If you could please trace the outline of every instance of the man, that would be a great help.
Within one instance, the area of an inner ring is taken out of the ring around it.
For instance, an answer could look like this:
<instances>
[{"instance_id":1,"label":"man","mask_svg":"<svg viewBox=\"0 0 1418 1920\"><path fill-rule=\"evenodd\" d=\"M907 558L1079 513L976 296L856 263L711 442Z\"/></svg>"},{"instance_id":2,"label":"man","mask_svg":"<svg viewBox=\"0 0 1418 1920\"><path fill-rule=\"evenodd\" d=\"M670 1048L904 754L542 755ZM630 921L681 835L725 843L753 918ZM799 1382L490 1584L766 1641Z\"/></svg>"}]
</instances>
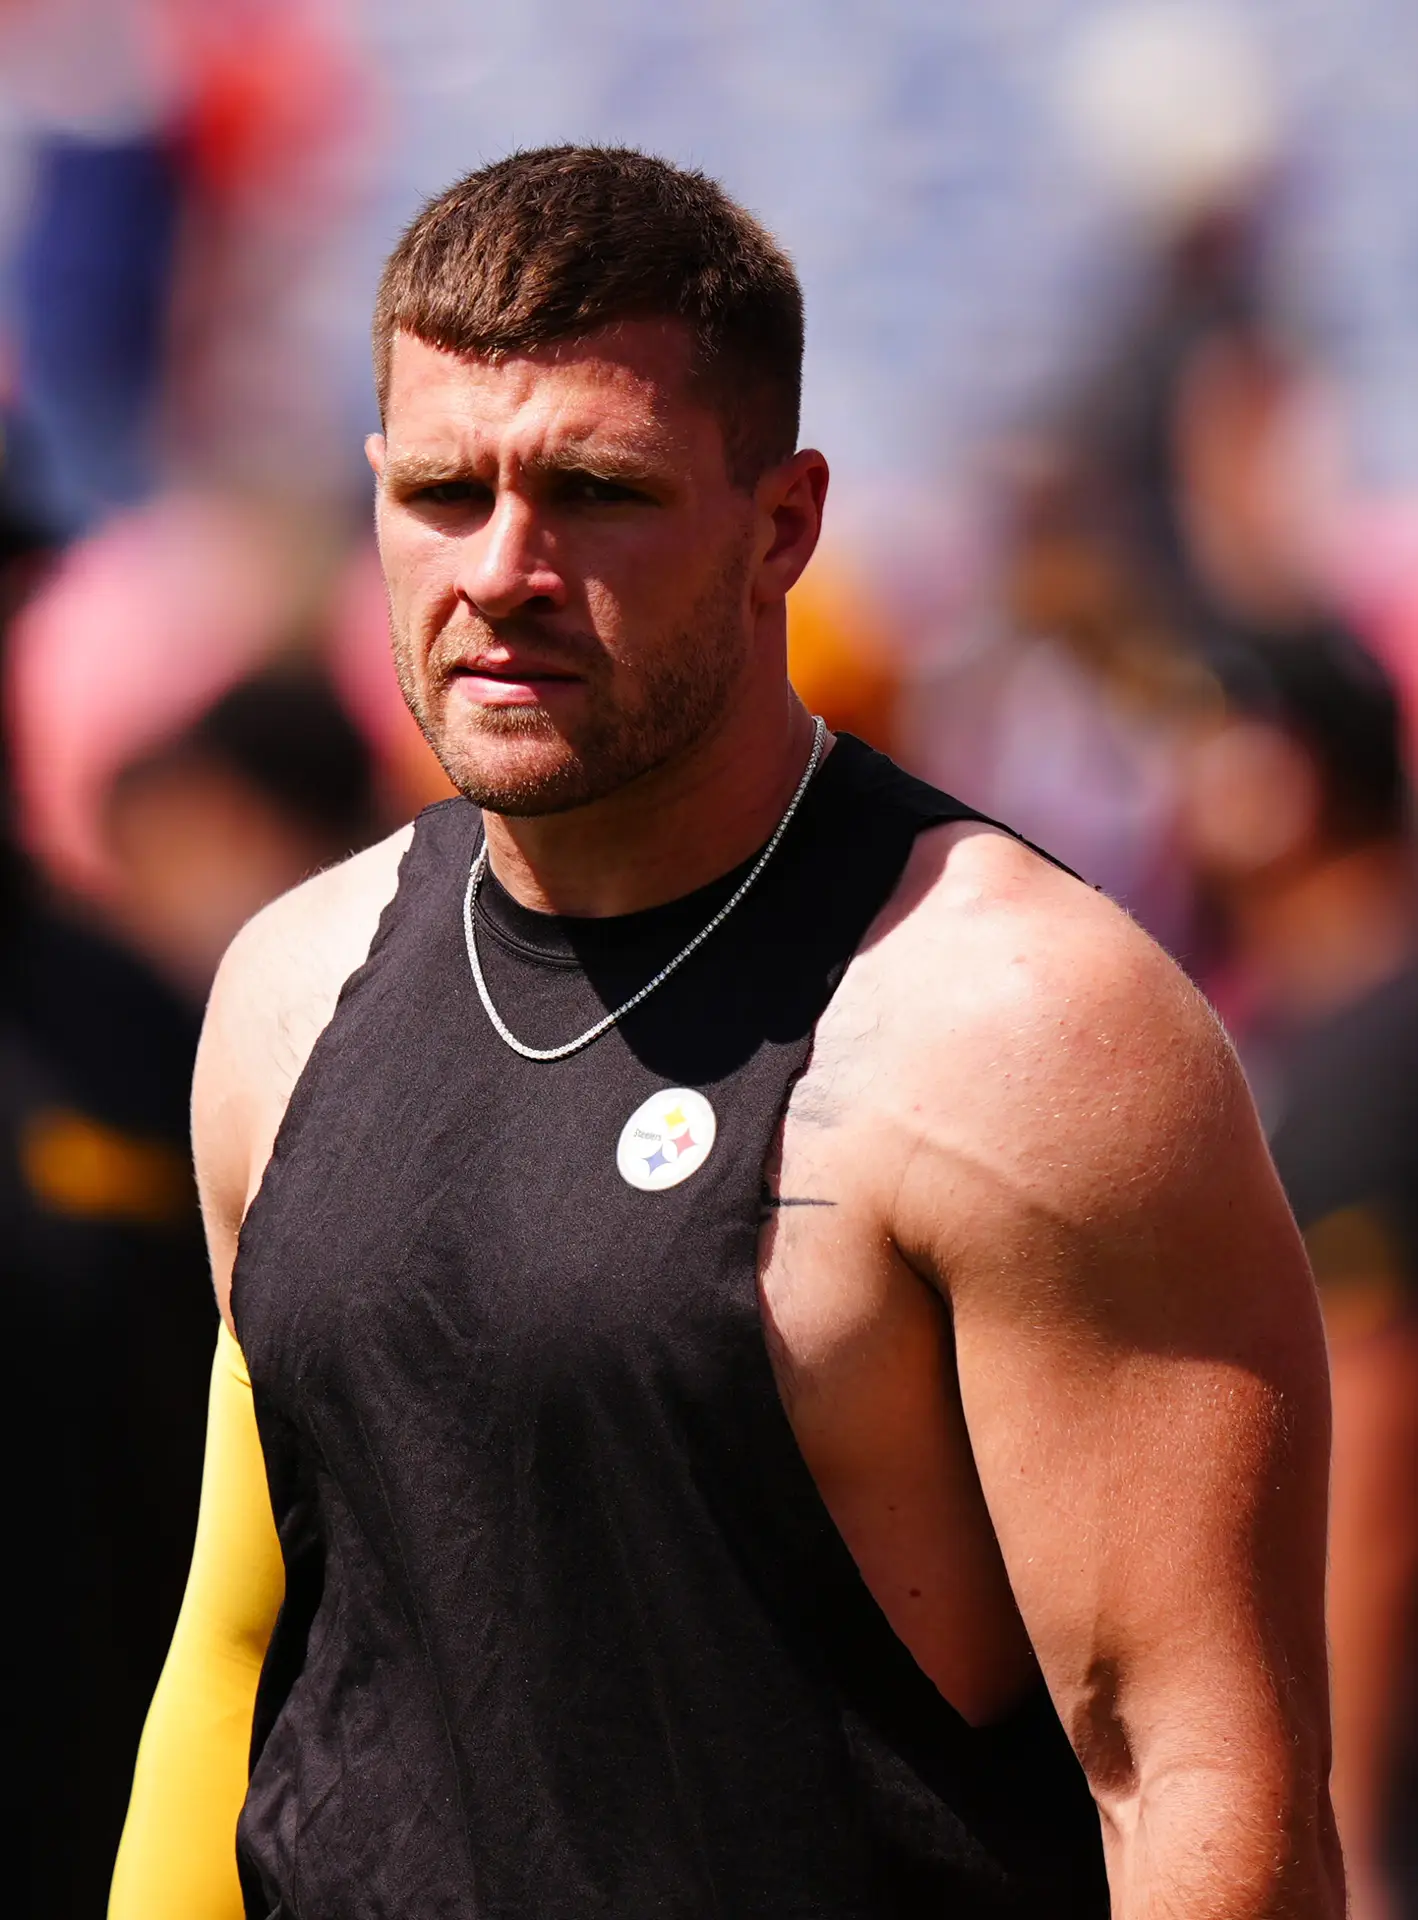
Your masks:
<instances>
[{"instance_id":1,"label":"man","mask_svg":"<svg viewBox=\"0 0 1418 1920\"><path fill-rule=\"evenodd\" d=\"M1343 1906L1329 1810L1322 1597L1327 1416L1318 1318L1302 1256L1235 1065L1210 1016L1159 952L1091 890L850 739L826 740L786 683L784 599L816 544L828 470L796 442L802 307L792 269L765 233L709 182L629 151L524 153L468 177L419 216L386 268L376 315L378 524L404 692L460 793L392 841L296 890L238 938L214 988L195 1091L197 1153L223 1310L247 1364L281 1552L276 1560L230 1336L215 1374L212 1461L192 1591L142 1756L113 1908L120 1917L239 1913L231 1848L256 1666L265 1650L237 1852L248 1915L760 1916L1088 1915L1115 1914L1336 1917Z\"/></svg>"}]
</instances>

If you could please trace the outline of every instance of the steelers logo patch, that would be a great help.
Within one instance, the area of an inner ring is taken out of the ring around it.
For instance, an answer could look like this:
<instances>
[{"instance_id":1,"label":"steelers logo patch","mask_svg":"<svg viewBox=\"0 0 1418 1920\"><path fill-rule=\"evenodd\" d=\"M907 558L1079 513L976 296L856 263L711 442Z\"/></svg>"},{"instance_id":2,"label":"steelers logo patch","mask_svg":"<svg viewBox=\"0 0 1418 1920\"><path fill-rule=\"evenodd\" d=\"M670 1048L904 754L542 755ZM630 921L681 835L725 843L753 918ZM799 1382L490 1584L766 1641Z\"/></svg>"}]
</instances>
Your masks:
<instances>
[{"instance_id":1,"label":"steelers logo patch","mask_svg":"<svg viewBox=\"0 0 1418 1920\"><path fill-rule=\"evenodd\" d=\"M655 1093L633 1112L621 1131L617 1149L617 1167L624 1180L639 1190L653 1192L676 1186L696 1172L707 1161L716 1136L716 1117L708 1100L694 1090L679 1088Z\"/></svg>"}]
</instances>

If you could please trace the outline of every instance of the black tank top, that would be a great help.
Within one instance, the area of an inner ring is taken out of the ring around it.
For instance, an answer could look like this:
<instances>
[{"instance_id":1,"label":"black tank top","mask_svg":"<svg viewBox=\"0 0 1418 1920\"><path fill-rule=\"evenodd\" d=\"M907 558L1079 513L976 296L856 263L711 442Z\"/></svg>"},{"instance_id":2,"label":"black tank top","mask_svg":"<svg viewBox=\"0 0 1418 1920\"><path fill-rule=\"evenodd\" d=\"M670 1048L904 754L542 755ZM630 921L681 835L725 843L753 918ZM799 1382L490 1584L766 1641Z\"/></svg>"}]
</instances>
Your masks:
<instances>
[{"instance_id":1,"label":"black tank top","mask_svg":"<svg viewBox=\"0 0 1418 1920\"><path fill-rule=\"evenodd\" d=\"M314 1920L866 1920L1107 1914L1097 1814L1042 1687L1002 1723L974 1731L946 1704L887 1626L818 1496L779 1400L758 1317L756 1247L765 1157L816 1021L924 826L978 816L843 736L756 886L692 959L618 1026L583 1051L551 1064L524 1061L493 1032L471 981L460 908L481 815L459 799L422 815L366 962L351 978L301 1077L241 1240L232 1303L252 1382L288 1585L260 1687L239 1853L248 1916ZM526 912L489 879L479 900L479 949L496 1006L526 1044L557 1045L644 984L724 901L747 867L684 899L624 918L570 921Z\"/></svg>"}]
</instances>

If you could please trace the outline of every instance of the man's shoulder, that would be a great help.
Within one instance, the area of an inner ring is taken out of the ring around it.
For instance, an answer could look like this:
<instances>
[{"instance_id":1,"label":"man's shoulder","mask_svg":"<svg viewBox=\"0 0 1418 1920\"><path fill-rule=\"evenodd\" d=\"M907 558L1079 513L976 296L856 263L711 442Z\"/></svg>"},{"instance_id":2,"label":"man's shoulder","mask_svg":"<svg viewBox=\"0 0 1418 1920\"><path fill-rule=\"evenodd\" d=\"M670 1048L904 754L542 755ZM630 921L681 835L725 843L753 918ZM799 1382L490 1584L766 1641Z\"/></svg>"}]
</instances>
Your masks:
<instances>
[{"instance_id":1,"label":"man's shoulder","mask_svg":"<svg viewBox=\"0 0 1418 1920\"><path fill-rule=\"evenodd\" d=\"M1087 1005L1100 995L1110 1003L1137 997L1151 1005L1159 990L1175 989L1191 1004L1197 998L1175 964L1120 906L1007 832L988 823L952 822L923 832L878 926L888 967L899 978L928 989L926 1002L953 1026L961 1018L1016 1017L1036 1003Z\"/></svg>"},{"instance_id":2,"label":"man's shoulder","mask_svg":"<svg viewBox=\"0 0 1418 1920\"><path fill-rule=\"evenodd\" d=\"M413 826L405 826L376 844L313 875L260 910L238 933L223 959L213 991L212 1010L226 1015L244 1009L256 1015L285 1012L308 1000L333 1001L345 979L366 957L381 915L397 887L400 864L413 836Z\"/></svg>"},{"instance_id":3,"label":"man's shoulder","mask_svg":"<svg viewBox=\"0 0 1418 1920\"><path fill-rule=\"evenodd\" d=\"M219 1303L225 1315L238 1232L247 1207L259 1185L288 1101L318 1036L331 1017L343 983L366 957L383 909L397 888L400 863L413 835L407 827L374 846L312 877L253 916L231 944L214 981L197 1055L192 1104L194 1154Z\"/></svg>"},{"instance_id":4,"label":"man's shoulder","mask_svg":"<svg viewBox=\"0 0 1418 1920\"><path fill-rule=\"evenodd\" d=\"M330 1020L343 983L365 960L383 909L397 888L400 863L413 835L407 826L372 847L318 873L263 908L241 929L222 960L208 1004L194 1078L193 1121L201 1177L204 1153L215 1141L218 1157L231 1158L244 1187L246 1163L260 1168L291 1092L321 1031Z\"/></svg>"},{"instance_id":5,"label":"man's shoulder","mask_svg":"<svg viewBox=\"0 0 1418 1920\"><path fill-rule=\"evenodd\" d=\"M1116 904L999 830L953 825L923 834L866 957L896 1098L954 1134L976 1129L980 1149L1076 1170L1083 1181L1106 1172L1129 1178L1147 1158L1164 1157L1187 1131L1245 1099L1231 1048L1210 1008L1172 959Z\"/></svg>"}]
</instances>

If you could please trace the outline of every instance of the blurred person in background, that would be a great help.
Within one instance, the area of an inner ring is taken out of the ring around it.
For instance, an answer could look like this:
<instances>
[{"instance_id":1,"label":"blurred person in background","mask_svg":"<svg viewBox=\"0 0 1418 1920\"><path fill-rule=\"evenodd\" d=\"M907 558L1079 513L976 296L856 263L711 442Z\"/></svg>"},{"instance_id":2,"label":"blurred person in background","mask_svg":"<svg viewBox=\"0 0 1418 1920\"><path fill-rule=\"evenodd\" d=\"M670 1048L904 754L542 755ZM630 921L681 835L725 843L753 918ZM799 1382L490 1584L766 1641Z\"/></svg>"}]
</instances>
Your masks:
<instances>
[{"instance_id":1,"label":"blurred person in background","mask_svg":"<svg viewBox=\"0 0 1418 1920\"><path fill-rule=\"evenodd\" d=\"M115 923L168 979L199 1006L204 1001L219 959L240 927L265 904L320 869L366 846L375 837L378 817L371 750L319 669L290 661L239 682L193 724L118 772L106 798L105 825L113 876L108 910Z\"/></svg>"},{"instance_id":2,"label":"blurred person in background","mask_svg":"<svg viewBox=\"0 0 1418 1920\"><path fill-rule=\"evenodd\" d=\"M1032 432L1006 444L986 472L999 529L972 622L912 704L916 762L985 808L1037 835L1126 906L1175 953L1190 956L1194 935L1189 879L1174 836L1178 755L1198 714L1215 704L1225 658L1255 636L1299 634L1329 618L1318 535L1331 456L1324 385L1277 306L1271 269L1272 212L1287 150L1276 101L1256 50L1232 20L1166 5L1107 9L1085 23L1068 76L1068 100L1076 136L1108 182L1130 275L1096 328L1100 342Z\"/></svg>"},{"instance_id":3,"label":"blurred person in background","mask_svg":"<svg viewBox=\"0 0 1418 1920\"><path fill-rule=\"evenodd\" d=\"M1211 676L1166 621L1141 577L1107 503L1086 470L1058 446L1035 449L1000 472L1003 522L991 581L957 645L912 687L903 720L913 765L1040 841L1123 904L1171 951L1185 954L1190 936L1190 893L1172 833L1177 751L1195 714L1215 696Z\"/></svg>"},{"instance_id":4,"label":"blurred person in background","mask_svg":"<svg viewBox=\"0 0 1418 1920\"><path fill-rule=\"evenodd\" d=\"M1335 1722L1335 1797L1348 1864L1354 1920L1411 1920L1418 1911L1418 1204L1418 873L1396 695L1382 668L1339 629L1233 651L1227 670L1228 713L1200 734L1184 759L1182 838L1214 916L1219 947L1206 984L1236 1037L1265 1117L1279 1171L1305 1234L1321 1290L1330 1346L1334 1399L1330 1606Z\"/></svg>"},{"instance_id":5,"label":"blurred person in background","mask_svg":"<svg viewBox=\"0 0 1418 1920\"><path fill-rule=\"evenodd\" d=\"M1334 457L1325 387L1317 368L1275 312L1266 277L1266 203L1261 182L1234 183L1230 196L1190 209L1161 243L1142 308L1086 378L1059 427L1059 458L1073 466L1076 488L1092 502L1097 538L1165 634L1223 680L1234 657L1244 662L1258 647L1330 633L1338 617L1325 567L1329 476Z\"/></svg>"},{"instance_id":6,"label":"blurred person in background","mask_svg":"<svg viewBox=\"0 0 1418 1920\"><path fill-rule=\"evenodd\" d=\"M64 887L102 902L108 877L101 813L113 772L168 737L272 651L273 636L308 630L329 598L364 495L363 477L352 462L344 290L354 272L350 241L365 207L379 98L347 10L334 0L45 0L0 5L0 79L8 112L27 134L29 181L8 272L7 347L24 456L15 484L70 544L16 627L10 669L14 783L25 842Z\"/></svg>"},{"instance_id":7,"label":"blurred person in background","mask_svg":"<svg viewBox=\"0 0 1418 1920\"><path fill-rule=\"evenodd\" d=\"M100 1913L145 1709L175 1619L192 1544L205 1418L205 1375L215 1324L187 1148L187 1094L196 1040L196 1016L131 953L55 901L15 839L4 769L0 765L0 1276L12 1427L8 1503L11 1548L29 1579L22 1657L11 1663L9 1732L21 1765L12 1801L11 1910L63 1920L92 1920ZM34 529L0 517L0 632L47 554Z\"/></svg>"},{"instance_id":8,"label":"blurred person in background","mask_svg":"<svg viewBox=\"0 0 1418 1920\"><path fill-rule=\"evenodd\" d=\"M1319 594L1316 526L1333 504L1339 436L1328 390L1303 339L1279 270L1285 188L1297 148L1273 74L1237 14L1164 2L1102 9L1086 20L1066 67L1065 98L1075 142L1112 199L1121 255L1098 345L1056 414L1055 431L1085 470L1150 597L1174 630L1202 644L1218 628L1287 626Z\"/></svg>"},{"instance_id":9,"label":"blurred person in background","mask_svg":"<svg viewBox=\"0 0 1418 1920\"><path fill-rule=\"evenodd\" d=\"M357 759L316 710L304 751L353 802L348 825L335 825L271 769L301 756L296 741L252 737L280 720L269 701L243 735L240 697L174 766L166 743L311 614L355 492L329 347L340 321L340 251L361 197L372 93L339 6L319 0L10 0L0 7L0 90L25 163L21 221L7 265L3 355L6 528L44 529L45 565L10 596L5 672L7 761L0 966L0 1251L14 1353L43 1385L45 1404L16 1494L20 1537L46 1577L19 1680L18 1739L28 1761L20 1826L23 1911L90 1920L101 1911L145 1706L175 1617L194 1523L213 1315L185 1137L195 1018L216 949L267 896L360 842ZM113 796L114 773L142 759ZM222 837L197 846L199 822Z\"/></svg>"}]
</instances>

